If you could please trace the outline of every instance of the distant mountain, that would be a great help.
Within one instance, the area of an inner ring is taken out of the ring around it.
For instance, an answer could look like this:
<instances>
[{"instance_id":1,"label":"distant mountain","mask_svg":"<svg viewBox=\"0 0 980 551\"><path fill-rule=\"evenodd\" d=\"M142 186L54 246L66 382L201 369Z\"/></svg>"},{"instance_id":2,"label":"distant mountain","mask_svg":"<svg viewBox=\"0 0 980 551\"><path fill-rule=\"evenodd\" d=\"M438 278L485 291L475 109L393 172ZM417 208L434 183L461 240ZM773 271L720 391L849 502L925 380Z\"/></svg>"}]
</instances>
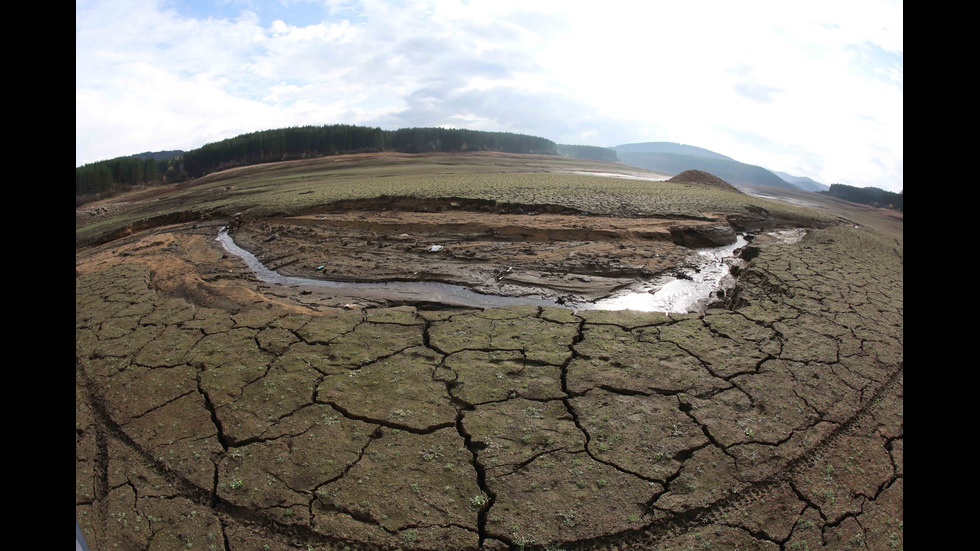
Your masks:
<instances>
[{"instance_id":1,"label":"distant mountain","mask_svg":"<svg viewBox=\"0 0 980 551\"><path fill-rule=\"evenodd\" d=\"M703 148L688 145L669 142L645 142L641 143L626 144L613 147L618 153L662 153L705 157L715 159L735 161L734 159Z\"/></svg>"},{"instance_id":2,"label":"distant mountain","mask_svg":"<svg viewBox=\"0 0 980 551\"><path fill-rule=\"evenodd\" d=\"M739 162L729 157L698 147L666 142L645 142L647 143L628 144L612 147L624 163L670 175L675 175L688 170L701 170L714 175L735 186L758 185L796 189L804 189L784 180L772 172L764 168Z\"/></svg>"},{"instance_id":3,"label":"distant mountain","mask_svg":"<svg viewBox=\"0 0 980 551\"><path fill-rule=\"evenodd\" d=\"M898 193L891 192L875 187L857 187L840 184L832 184L828 190L820 193L828 195L852 202L864 204L879 208L889 208L898 210L904 212L904 205L903 207L904 196L903 191Z\"/></svg>"},{"instance_id":4,"label":"distant mountain","mask_svg":"<svg viewBox=\"0 0 980 551\"><path fill-rule=\"evenodd\" d=\"M816 181L808 177L800 177L777 171L772 171L784 180L805 191L819 192L829 190L830 186Z\"/></svg>"},{"instance_id":5,"label":"distant mountain","mask_svg":"<svg viewBox=\"0 0 980 551\"><path fill-rule=\"evenodd\" d=\"M617 152L610 148L583 145L557 144L557 151L558 155L579 159L592 160L611 162L618 162Z\"/></svg>"}]
</instances>

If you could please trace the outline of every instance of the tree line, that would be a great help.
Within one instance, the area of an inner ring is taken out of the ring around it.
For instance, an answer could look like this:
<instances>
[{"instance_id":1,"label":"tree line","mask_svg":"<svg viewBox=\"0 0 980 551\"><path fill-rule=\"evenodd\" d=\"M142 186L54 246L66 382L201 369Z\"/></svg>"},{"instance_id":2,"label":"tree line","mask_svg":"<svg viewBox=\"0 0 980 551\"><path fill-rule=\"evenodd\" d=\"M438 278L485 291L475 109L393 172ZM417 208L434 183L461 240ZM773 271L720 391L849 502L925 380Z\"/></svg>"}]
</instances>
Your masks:
<instances>
[{"instance_id":1,"label":"tree line","mask_svg":"<svg viewBox=\"0 0 980 551\"><path fill-rule=\"evenodd\" d=\"M102 194L108 194L119 189L143 184L161 182L168 173L173 174L172 160L161 162L153 158L141 158L132 156L91 163L76 168L76 203L80 196L88 196Z\"/></svg>"},{"instance_id":2,"label":"tree line","mask_svg":"<svg viewBox=\"0 0 980 551\"><path fill-rule=\"evenodd\" d=\"M557 151L559 155L580 159L613 162L618 162L619 160L616 150L609 148L596 146L580 145L558 144Z\"/></svg>"},{"instance_id":3,"label":"tree line","mask_svg":"<svg viewBox=\"0 0 980 551\"><path fill-rule=\"evenodd\" d=\"M531 154L557 155L557 147L555 142L544 138L522 134L502 132L493 132L446 128L407 128L384 132L385 146L386 150L409 153L479 151L490 151Z\"/></svg>"},{"instance_id":4,"label":"tree line","mask_svg":"<svg viewBox=\"0 0 980 551\"><path fill-rule=\"evenodd\" d=\"M271 162L342 154L390 151L412 153L438 152L487 151L557 155L557 145L551 140L522 134L446 128L406 128L392 131L353 125L338 124L334 125L293 127L255 132L208 144L192 151L176 152L172 158L159 159L148 153L87 164L76 168L76 198L110 194L136 185L178 182L228 168Z\"/></svg>"},{"instance_id":5,"label":"tree line","mask_svg":"<svg viewBox=\"0 0 980 551\"><path fill-rule=\"evenodd\" d=\"M891 192L875 187L858 187L835 183L830 185L829 190L819 192L848 201L881 208L889 208L898 210L904 212L903 207L903 191L898 193Z\"/></svg>"}]
</instances>

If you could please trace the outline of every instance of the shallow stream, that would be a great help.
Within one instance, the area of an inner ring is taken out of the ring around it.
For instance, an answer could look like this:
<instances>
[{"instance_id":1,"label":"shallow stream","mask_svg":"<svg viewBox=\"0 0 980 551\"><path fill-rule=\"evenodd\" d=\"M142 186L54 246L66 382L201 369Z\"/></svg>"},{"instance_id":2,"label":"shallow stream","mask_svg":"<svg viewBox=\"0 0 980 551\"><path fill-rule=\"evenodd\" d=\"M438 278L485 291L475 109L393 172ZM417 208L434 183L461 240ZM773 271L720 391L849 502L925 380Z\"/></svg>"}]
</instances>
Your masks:
<instances>
[{"instance_id":1,"label":"shallow stream","mask_svg":"<svg viewBox=\"0 0 980 551\"><path fill-rule=\"evenodd\" d=\"M734 284L734 279L730 272L731 263L739 261L733 252L749 243L739 234L734 243L722 247L699 249L689 259L688 264L680 269L681 277L664 276L624 293L617 294L580 307L584 309L658 311L677 313L682 313L703 311L712 300L717 291L730 287Z\"/></svg>"},{"instance_id":2,"label":"shallow stream","mask_svg":"<svg viewBox=\"0 0 980 551\"><path fill-rule=\"evenodd\" d=\"M434 303L463 307L486 308L517 305L555 306L579 310L587 309L657 311L676 313L696 312L704 309L718 290L734 282L730 272L730 264L739 260L733 255L737 249L746 245L747 241L740 235L735 243L721 247L696 250L687 263L679 269L680 277L666 276L592 303L560 303L551 299L522 296L490 295L476 292L464 286L438 282L416 281L373 283L338 281L282 275L264 266L253 254L237 245L225 228L221 228L216 238L227 251L243 259L262 282L287 286L318 287L349 291L360 291L399 302Z\"/></svg>"}]
</instances>

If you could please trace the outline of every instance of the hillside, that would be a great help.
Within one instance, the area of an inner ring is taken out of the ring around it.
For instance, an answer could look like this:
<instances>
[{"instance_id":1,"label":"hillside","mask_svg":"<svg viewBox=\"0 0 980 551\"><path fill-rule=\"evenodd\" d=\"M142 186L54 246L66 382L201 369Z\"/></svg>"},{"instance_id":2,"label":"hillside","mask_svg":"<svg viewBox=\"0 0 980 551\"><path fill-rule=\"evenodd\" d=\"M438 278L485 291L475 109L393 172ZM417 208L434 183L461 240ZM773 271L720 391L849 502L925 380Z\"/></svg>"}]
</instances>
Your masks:
<instances>
[{"instance_id":1,"label":"hillside","mask_svg":"<svg viewBox=\"0 0 980 551\"><path fill-rule=\"evenodd\" d=\"M772 171L776 175L800 189L807 191L819 192L829 190L829 186L816 181L808 177L804 177L794 176L784 172L776 171Z\"/></svg>"},{"instance_id":2,"label":"hillside","mask_svg":"<svg viewBox=\"0 0 980 551\"><path fill-rule=\"evenodd\" d=\"M493 132L448 128L403 128L392 131L346 124L329 125L282 128L249 133L205 145L193 150L179 153L176 157L169 152L145 153L90 163L76 168L76 206L146 184L174 183L196 178L229 168L351 153L367 153L390 152L420 154L439 152L483 151L548 155L559 155L554 141L539 137L505 132Z\"/></svg>"},{"instance_id":3,"label":"hillside","mask_svg":"<svg viewBox=\"0 0 980 551\"><path fill-rule=\"evenodd\" d=\"M661 153L677 155L694 156L703 157L711 159L734 161L734 159L718 153L699 147L670 142L644 142L640 143L624 144L611 148L620 153Z\"/></svg>"},{"instance_id":4,"label":"hillside","mask_svg":"<svg viewBox=\"0 0 980 551\"><path fill-rule=\"evenodd\" d=\"M788 188L796 187L763 168L728 159L686 154L657 152L625 152L617 150L619 158L625 163L642 168L671 175L675 175L687 170L699 170L708 172L736 186L755 185Z\"/></svg>"},{"instance_id":5,"label":"hillside","mask_svg":"<svg viewBox=\"0 0 980 551\"><path fill-rule=\"evenodd\" d=\"M736 186L767 186L808 191L824 191L828 187L805 177L797 177L740 162L730 157L699 147L669 142L644 142L616 146L612 148L618 153L620 160L631 165L672 175L678 174L686 170L700 170L708 172Z\"/></svg>"},{"instance_id":6,"label":"hillside","mask_svg":"<svg viewBox=\"0 0 980 551\"><path fill-rule=\"evenodd\" d=\"M167 161L179 157L185 153L183 150L167 150L165 151L153 151L155 152L148 151L133 155L131 157L141 160L152 159L159 161Z\"/></svg>"},{"instance_id":7,"label":"hillside","mask_svg":"<svg viewBox=\"0 0 980 551\"><path fill-rule=\"evenodd\" d=\"M619 161L616 151L610 148L583 145L557 144L557 151L558 155L579 159L584 159L609 162L615 162Z\"/></svg>"},{"instance_id":8,"label":"hillside","mask_svg":"<svg viewBox=\"0 0 980 551\"><path fill-rule=\"evenodd\" d=\"M820 193L852 202L867 205L877 208L886 208L904 211L903 202L904 197L902 192L896 193L875 187L857 187L840 184L832 184L827 191L823 191Z\"/></svg>"},{"instance_id":9,"label":"hillside","mask_svg":"<svg viewBox=\"0 0 980 551\"><path fill-rule=\"evenodd\" d=\"M195 150L148 152L92 163L76 168L76 207L138 186L181 182L223 169L293 159L305 159L349 153L382 152L418 153L484 151L554 155L575 159L618 162L672 176L688 170L698 170L707 172L737 187L763 186L826 192L827 187L809 178L778 174L761 167L742 163L724 155L700 147L668 142L649 142L624 144L610 148L584 145L558 144L548 139L520 134L439 128L405 128L394 131L348 125L326 125L285 128L251 133L205 145Z\"/></svg>"}]
</instances>

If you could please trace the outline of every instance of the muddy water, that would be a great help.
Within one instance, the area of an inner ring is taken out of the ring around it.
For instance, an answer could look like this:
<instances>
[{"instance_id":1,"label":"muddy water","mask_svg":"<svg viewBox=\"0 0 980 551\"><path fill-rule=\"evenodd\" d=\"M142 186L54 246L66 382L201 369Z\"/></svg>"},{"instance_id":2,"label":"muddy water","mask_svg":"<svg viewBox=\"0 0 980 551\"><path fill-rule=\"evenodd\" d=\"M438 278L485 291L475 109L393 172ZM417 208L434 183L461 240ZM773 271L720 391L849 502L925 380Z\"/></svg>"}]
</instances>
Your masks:
<instances>
[{"instance_id":1,"label":"muddy water","mask_svg":"<svg viewBox=\"0 0 980 551\"><path fill-rule=\"evenodd\" d=\"M588 309L658 311L677 313L702 311L717 290L733 282L730 273L730 263L736 261L734 251L748 243L740 235L734 244L721 247L697 250L681 273L680 277L666 276L633 289L592 303L560 303L546 298L503 296L478 293L464 286L435 282L417 281L376 283L336 281L282 275L266 267L251 253L238 246L227 232L223 227L216 238L227 251L243 259L260 281L287 286L325 288L350 292L360 292L398 302L411 303L434 303L460 307L487 308L517 305L556 306L578 310Z\"/></svg>"}]
</instances>

